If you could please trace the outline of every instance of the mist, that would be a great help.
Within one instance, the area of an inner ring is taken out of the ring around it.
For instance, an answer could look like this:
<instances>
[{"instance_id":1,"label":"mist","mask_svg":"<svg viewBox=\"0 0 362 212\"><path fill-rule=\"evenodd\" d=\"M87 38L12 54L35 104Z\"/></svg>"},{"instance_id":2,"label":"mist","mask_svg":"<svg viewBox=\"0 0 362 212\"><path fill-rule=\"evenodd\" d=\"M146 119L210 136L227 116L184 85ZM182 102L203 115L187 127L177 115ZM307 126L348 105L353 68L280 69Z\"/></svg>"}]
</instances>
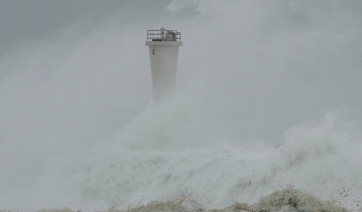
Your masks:
<instances>
[{"instance_id":1,"label":"mist","mask_svg":"<svg viewBox=\"0 0 362 212\"><path fill-rule=\"evenodd\" d=\"M4 1L0 3L1 12L0 61L0 188L0 209L19 210L35 210L44 207L63 207L67 206L95 208L125 205L142 196L142 189L125 188L106 192L100 185L86 187L99 176L90 171L93 166L103 170L102 165L114 160L124 165L136 158L140 150L144 157L139 160L144 163L155 155L166 160L174 151L177 158L169 162L182 161L180 151L187 151L192 156L224 148L249 148L262 152L272 151L280 146L297 151L291 145L301 138L333 137L332 149L339 147L334 140L360 143L361 139L362 78L361 1L242 1L166 0L154 2L146 1L34 1ZM150 65L146 45L146 30L163 27L181 31L183 44L179 53L176 94L160 103L153 102ZM122 182L132 178L132 174L127 175L119 170L115 173L123 176ZM131 197L122 199L128 189L136 192ZM171 187L162 191L157 197L166 197ZM301 149L316 146L307 142ZM85 184L77 187L79 181ZM143 171L135 175L145 175Z\"/></svg>"}]
</instances>

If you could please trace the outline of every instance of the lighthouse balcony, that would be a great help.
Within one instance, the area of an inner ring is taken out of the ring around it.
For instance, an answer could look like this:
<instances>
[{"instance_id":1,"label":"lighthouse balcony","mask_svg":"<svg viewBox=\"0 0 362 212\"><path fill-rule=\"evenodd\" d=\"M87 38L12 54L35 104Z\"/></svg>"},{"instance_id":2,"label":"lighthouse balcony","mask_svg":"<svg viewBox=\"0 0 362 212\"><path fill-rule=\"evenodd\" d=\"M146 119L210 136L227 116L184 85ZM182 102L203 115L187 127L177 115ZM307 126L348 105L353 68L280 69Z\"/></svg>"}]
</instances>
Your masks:
<instances>
[{"instance_id":1,"label":"lighthouse balcony","mask_svg":"<svg viewBox=\"0 0 362 212\"><path fill-rule=\"evenodd\" d=\"M181 42L181 32L179 32L176 30L167 30L162 28L160 29L155 29L147 30L147 42L155 42L159 41L168 42L172 41L175 42Z\"/></svg>"}]
</instances>

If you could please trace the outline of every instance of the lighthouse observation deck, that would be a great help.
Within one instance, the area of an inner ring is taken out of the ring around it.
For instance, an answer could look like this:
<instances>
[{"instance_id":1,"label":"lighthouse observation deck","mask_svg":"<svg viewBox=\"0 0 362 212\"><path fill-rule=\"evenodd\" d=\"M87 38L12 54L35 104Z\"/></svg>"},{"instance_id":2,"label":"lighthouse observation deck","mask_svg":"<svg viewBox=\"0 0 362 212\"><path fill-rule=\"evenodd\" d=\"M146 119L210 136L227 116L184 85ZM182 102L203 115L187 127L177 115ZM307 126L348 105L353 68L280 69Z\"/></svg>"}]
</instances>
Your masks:
<instances>
[{"instance_id":1,"label":"lighthouse observation deck","mask_svg":"<svg viewBox=\"0 0 362 212\"><path fill-rule=\"evenodd\" d=\"M146 46L182 46L181 37L181 32L179 32L176 30L170 30L163 28L159 29L153 29L147 30L147 37Z\"/></svg>"},{"instance_id":2,"label":"lighthouse observation deck","mask_svg":"<svg viewBox=\"0 0 362 212\"><path fill-rule=\"evenodd\" d=\"M155 29L147 30L147 41L181 41L181 32L179 32L176 30L167 30L163 28L159 29Z\"/></svg>"}]
</instances>

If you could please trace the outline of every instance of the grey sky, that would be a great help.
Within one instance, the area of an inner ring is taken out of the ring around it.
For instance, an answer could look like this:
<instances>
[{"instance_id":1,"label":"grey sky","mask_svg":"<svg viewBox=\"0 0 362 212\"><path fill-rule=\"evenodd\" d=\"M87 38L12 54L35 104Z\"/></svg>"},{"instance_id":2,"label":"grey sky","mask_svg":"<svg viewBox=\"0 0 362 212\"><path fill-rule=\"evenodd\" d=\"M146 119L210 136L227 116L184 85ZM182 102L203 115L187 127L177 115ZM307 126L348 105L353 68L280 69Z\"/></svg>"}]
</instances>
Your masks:
<instances>
[{"instance_id":1,"label":"grey sky","mask_svg":"<svg viewBox=\"0 0 362 212\"><path fill-rule=\"evenodd\" d=\"M124 0L120 1L112 0L103 1L91 0L54 0L50 1L46 0L4 0L0 2L0 26L1 30L0 39L0 52L1 54L27 42L42 39L51 33L77 21L84 18L91 19L96 24L115 13L128 13L127 17L132 23L132 18L139 16L141 12L147 15L148 11L164 13L164 8L169 1L165 0L157 1L152 1L140 0L136 1Z\"/></svg>"}]
</instances>

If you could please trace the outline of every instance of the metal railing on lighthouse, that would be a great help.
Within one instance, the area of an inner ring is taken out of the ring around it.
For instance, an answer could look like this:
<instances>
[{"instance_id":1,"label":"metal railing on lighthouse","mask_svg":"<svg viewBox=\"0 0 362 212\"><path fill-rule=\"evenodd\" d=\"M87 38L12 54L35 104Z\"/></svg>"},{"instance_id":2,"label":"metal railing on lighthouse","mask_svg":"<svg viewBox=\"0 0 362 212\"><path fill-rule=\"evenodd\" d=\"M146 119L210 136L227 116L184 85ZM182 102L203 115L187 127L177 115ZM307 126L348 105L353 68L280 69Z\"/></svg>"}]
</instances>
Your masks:
<instances>
[{"instance_id":1,"label":"metal railing on lighthouse","mask_svg":"<svg viewBox=\"0 0 362 212\"><path fill-rule=\"evenodd\" d=\"M155 29L147 30L147 41L181 41L181 32L179 32L176 30L168 30L164 29L160 28L162 29Z\"/></svg>"}]
</instances>

